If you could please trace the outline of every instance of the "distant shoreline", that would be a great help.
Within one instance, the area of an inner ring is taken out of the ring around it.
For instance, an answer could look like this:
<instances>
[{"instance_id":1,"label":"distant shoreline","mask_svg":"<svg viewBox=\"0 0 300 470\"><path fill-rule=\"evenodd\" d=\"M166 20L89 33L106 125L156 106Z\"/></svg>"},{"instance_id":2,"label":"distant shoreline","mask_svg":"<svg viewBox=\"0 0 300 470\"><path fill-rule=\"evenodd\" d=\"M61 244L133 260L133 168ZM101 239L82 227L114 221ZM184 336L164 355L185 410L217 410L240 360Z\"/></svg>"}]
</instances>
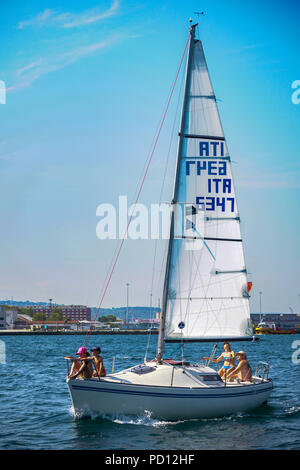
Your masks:
<instances>
[{"instance_id":1,"label":"distant shoreline","mask_svg":"<svg viewBox=\"0 0 300 470\"><path fill-rule=\"evenodd\" d=\"M9 336L16 335L14 336L25 335L42 335L46 336L57 335L85 335L89 334L94 335L142 335L149 334L150 331L144 330L125 330L113 331L109 330L85 331L82 330L78 331L42 331L20 330L0 330L0 336ZM158 330L151 330L151 335L152 334L158 334Z\"/></svg>"}]
</instances>

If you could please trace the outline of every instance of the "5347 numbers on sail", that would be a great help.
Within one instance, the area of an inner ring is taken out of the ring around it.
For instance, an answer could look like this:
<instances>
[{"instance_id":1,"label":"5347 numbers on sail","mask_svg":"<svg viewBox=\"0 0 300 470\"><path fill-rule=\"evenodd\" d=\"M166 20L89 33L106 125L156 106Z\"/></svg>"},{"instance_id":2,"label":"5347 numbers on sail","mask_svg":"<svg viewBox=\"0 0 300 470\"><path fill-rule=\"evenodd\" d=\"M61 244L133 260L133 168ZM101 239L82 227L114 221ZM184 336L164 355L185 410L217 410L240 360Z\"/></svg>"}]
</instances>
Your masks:
<instances>
[{"instance_id":1,"label":"5347 numbers on sail","mask_svg":"<svg viewBox=\"0 0 300 470\"><path fill-rule=\"evenodd\" d=\"M235 198L231 196L232 190L232 182L231 178L228 178L227 171L228 170L227 161L208 160L203 159L199 160L190 160L186 161L186 176L207 176L207 183L206 192L208 194L220 194L220 196L196 196L196 203L200 210L213 211L219 209L223 212L229 211L231 212L235 212ZM214 176L218 176L215 179Z\"/></svg>"}]
</instances>

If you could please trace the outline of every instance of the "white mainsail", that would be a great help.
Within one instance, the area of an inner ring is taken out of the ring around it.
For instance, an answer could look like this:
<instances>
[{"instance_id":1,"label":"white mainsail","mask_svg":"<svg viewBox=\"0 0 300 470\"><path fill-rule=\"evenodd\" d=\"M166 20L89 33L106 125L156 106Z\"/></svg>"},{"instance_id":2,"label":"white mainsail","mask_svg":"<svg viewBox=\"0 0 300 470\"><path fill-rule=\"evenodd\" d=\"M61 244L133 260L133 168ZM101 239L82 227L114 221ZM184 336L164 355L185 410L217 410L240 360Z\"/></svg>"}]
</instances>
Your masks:
<instances>
[{"instance_id":1,"label":"white mainsail","mask_svg":"<svg viewBox=\"0 0 300 470\"><path fill-rule=\"evenodd\" d=\"M241 235L240 221L231 170L231 165L214 95L201 42L194 39L194 28L190 37L190 44L186 75L186 85L179 145L174 198L174 214L171 230L165 287L165 300L163 308L164 324L163 331L164 341L197 341L213 339L245 339L251 337L253 333L250 319L248 285Z\"/></svg>"}]
</instances>

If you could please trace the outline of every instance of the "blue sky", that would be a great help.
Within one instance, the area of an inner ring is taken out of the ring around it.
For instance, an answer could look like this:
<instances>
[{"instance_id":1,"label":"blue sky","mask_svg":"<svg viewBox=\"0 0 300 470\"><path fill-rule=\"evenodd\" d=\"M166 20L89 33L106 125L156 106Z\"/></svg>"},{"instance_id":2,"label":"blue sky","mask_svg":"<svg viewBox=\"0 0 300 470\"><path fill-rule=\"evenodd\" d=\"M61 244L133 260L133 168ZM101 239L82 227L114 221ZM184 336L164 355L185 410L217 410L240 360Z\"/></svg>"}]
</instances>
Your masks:
<instances>
[{"instance_id":1,"label":"blue sky","mask_svg":"<svg viewBox=\"0 0 300 470\"><path fill-rule=\"evenodd\" d=\"M116 243L110 240L100 241L96 236L96 207L103 202L116 203L120 194L132 199L186 41L188 20L194 11L205 11L200 30L226 136L231 154L241 216L247 266L254 284L251 311L258 311L258 290L263 290L263 310L270 311L300 310L299 259L299 189L300 185L299 144L300 105L291 104L292 82L300 78L299 51L299 6L294 1L260 2L187 1L77 0L60 2L39 0L28 2L1 2L0 9L2 46L0 50L0 79L6 82L8 103L0 105L1 241L0 298L28 299L41 301L52 298L59 303L79 303L96 304ZM103 306L118 306L126 303L126 281L131 283L130 303L144 306L149 301L154 243L146 240L130 241L126 244ZM145 203L157 202L177 103L175 96L141 199ZM172 149L164 198L169 199L176 154ZM157 271L157 285L153 294L155 304L160 295Z\"/></svg>"}]
</instances>

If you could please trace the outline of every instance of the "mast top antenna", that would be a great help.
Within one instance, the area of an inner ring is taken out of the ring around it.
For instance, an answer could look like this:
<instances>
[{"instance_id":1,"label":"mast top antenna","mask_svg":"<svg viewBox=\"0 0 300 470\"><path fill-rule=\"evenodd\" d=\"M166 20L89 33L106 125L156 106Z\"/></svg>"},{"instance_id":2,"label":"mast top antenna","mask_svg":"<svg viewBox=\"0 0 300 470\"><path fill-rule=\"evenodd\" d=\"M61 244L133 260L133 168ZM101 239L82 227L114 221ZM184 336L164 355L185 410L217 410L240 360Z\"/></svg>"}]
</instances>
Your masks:
<instances>
[{"instance_id":1,"label":"mast top antenna","mask_svg":"<svg viewBox=\"0 0 300 470\"><path fill-rule=\"evenodd\" d=\"M194 14L198 16L198 20L200 15L204 15L206 13L203 11L201 12L194 12Z\"/></svg>"},{"instance_id":2,"label":"mast top antenna","mask_svg":"<svg viewBox=\"0 0 300 470\"><path fill-rule=\"evenodd\" d=\"M203 11L201 12L194 12L194 13L197 17L197 23L193 24L192 25L193 19L191 18L189 19L190 25L190 31L194 28L195 30L197 25L198 27L199 21L199 17L204 15L206 13Z\"/></svg>"}]
</instances>

